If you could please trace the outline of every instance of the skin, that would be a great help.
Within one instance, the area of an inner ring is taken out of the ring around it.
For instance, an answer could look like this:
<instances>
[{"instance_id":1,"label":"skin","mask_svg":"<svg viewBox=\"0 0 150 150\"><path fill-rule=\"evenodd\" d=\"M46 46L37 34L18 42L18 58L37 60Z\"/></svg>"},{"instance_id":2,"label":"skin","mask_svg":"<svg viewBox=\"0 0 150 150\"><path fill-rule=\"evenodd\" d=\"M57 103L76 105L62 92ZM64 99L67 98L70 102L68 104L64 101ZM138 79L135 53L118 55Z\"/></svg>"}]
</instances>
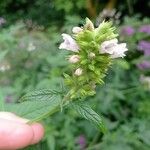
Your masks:
<instances>
[{"instance_id":1,"label":"skin","mask_svg":"<svg viewBox=\"0 0 150 150\"><path fill-rule=\"evenodd\" d=\"M0 112L0 150L14 150L23 148L30 145L38 143L42 138L44 134L44 130L43 126L39 123L35 123L31 124L32 125L27 124L28 120L17 116L15 114L7 112Z\"/></svg>"}]
</instances>

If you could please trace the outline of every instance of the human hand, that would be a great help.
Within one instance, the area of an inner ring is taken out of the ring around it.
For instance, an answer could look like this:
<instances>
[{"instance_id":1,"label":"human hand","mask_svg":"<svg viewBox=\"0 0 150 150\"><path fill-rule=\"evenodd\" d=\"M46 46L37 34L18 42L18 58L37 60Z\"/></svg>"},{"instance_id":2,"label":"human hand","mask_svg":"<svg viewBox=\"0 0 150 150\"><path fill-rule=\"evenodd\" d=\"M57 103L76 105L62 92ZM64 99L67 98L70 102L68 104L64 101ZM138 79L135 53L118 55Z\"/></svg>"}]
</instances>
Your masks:
<instances>
[{"instance_id":1,"label":"human hand","mask_svg":"<svg viewBox=\"0 0 150 150\"><path fill-rule=\"evenodd\" d=\"M0 112L0 150L14 150L26 147L26 146L38 143L42 138L44 134L44 129L42 125L38 123L34 123L30 125L26 123L28 122L28 120L17 116L14 114L7 112Z\"/></svg>"}]
</instances>

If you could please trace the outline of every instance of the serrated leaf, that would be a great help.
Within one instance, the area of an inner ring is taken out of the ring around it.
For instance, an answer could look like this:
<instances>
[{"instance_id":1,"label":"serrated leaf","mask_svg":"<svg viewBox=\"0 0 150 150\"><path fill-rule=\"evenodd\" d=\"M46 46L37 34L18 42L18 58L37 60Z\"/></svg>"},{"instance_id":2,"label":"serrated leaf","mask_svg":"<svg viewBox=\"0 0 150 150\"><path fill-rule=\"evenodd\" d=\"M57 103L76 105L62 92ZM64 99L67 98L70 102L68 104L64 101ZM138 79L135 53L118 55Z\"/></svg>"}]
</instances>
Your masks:
<instances>
[{"instance_id":1,"label":"serrated leaf","mask_svg":"<svg viewBox=\"0 0 150 150\"><path fill-rule=\"evenodd\" d=\"M61 99L60 94L54 92L49 90L48 89L46 93L46 90L41 90L39 91L35 91L32 93L28 94L23 97L25 98L23 99L28 100L21 103L15 104L7 104L6 106L6 110L14 113L20 116L31 120L31 122L33 121L37 121L42 119L50 115L56 111L60 109L60 107Z\"/></svg>"},{"instance_id":2,"label":"serrated leaf","mask_svg":"<svg viewBox=\"0 0 150 150\"><path fill-rule=\"evenodd\" d=\"M105 127L101 118L90 106L85 103L81 102L75 102L71 105L73 105L73 107L81 116L97 125L103 133L106 131Z\"/></svg>"},{"instance_id":3,"label":"serrated leaf","mask_svg":"<svg viewBox=\"0 0 150 150\"><path fill-rule=\"evenodd\" d=\"M50 99L57 94L58 94L60 93L54 90L48 89L42 89L44 90L39 90L33 91L28 93L22 97L21 98L19 101L21 101L19 102L25 101L40 100L42 100L40 101Z\"/></svg>"}]
</instances>

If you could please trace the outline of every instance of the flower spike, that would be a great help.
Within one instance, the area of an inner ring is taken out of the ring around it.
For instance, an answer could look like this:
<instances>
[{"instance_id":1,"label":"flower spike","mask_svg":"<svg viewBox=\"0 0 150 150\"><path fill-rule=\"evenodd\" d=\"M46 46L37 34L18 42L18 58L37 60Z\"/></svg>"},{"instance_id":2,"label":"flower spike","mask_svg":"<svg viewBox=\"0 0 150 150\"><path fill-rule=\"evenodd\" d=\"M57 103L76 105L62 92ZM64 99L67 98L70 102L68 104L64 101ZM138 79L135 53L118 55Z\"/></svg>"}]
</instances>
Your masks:
<instances>
[{"instance_id":1,"label":"flower spike","mask_svg":"<svg viewBox=\"0 0 150 150\"><path fill-rule=\"evenodd\" d=\"M73 73L69 75L65 75L67 85L70 87L71 91L71 98L79 98L84 96L91 95L95 94L95 88L97 84L102 84L107 71L111 64L113 59L121 57L121 58L125 56L125 52L127 51L126 44L124 43L118 44L117 34L115 32L114 34L115 28L113 27L111 22L104 22L104 21L96 28L94 28L94 26L92 22L87 18L86 17L86 22L84 26L82 28L78 27L74 27L72 30L73 32L74 40L70 35L66 34L62 34L64 41L60 46L59 48L61 49L65 49L73 51L73 55L69 57L69 61L71 65L71 68Z\"/></svg>"}]
</instances>

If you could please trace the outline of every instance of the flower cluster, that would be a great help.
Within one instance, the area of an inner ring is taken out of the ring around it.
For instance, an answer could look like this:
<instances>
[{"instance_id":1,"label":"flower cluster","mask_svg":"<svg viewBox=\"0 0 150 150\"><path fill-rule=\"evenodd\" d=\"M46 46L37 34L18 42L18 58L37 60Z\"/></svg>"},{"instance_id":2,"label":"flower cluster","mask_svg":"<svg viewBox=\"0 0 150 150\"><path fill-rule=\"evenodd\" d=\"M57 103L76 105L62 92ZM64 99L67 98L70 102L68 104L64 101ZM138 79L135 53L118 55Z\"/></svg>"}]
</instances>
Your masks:
<instances>
[{"instance_id":1,"label":"flower cluster","mask_svg":"<svg viewBox=\"0 0 150 150\"><path fill-rule=\"evenodd\" d=\"M145 57L149 57L150 55L150 42L143 40L141 40L138 44L137 48L138 48L139 51L143 52ZM137 64L137 67L141 70L149 70L150 68L150 61L146 60L142 60L141 62Z\"/></svg>"},{"instance_id":2,"label":"flower cluster","mask_svg":"<svg viewBox=\"0 0 150 150\"><path fill-rule=\"evenodd\" d=\"M143 60L143 61L137 64L137 67L142 70L149 69L150 69L150 61Z\"/></svg>"},{"instance_id":3,"label":"flower cluster","mask_svg":"<svg viewBox=\"0 0 150 150\"><path fill-rule=\"evenodd\" d=\"M145 33L150 34L150 25L144 25L139 28L139 32L141 32Z\"/></svg>"},{"instance_id":4,"label":"flower cluster","mask_svg":"<svg viewBox=\"0 0 150 150\"><path fill-rule=\"evenodd\" d=\"M119 44L118 43L117 37L118 35L114 33L115 28L114 28L110 22L103 22L96 28L94 28L94 25L87 17L85 25L82 27L75 27L72 29L73 35L73 37L67 34L62 34L64 41L60 44L59 48L61 49L65 49L71 51L72 51L73 54L69 56L68 60L72 65L73 74L71 75L65 74L66 82L71 88L70 94L71 93L72 98L95 94L95 90L96 84L100 84L103 83L103 79L106 73L114 58L124 57L127 50L126 45L125 43Z\"/></svg>"},{"instance_id":5,"label":"flower cluster","mask_svg":"<svg viewBox=\"0 0 150 150\"><path fill-rule=\"evenodd\" d=\"M143 25L141 26L137 29L131 26L126 26L122 27L121 32L122 35L125 36L123 35L128 36L132 36L133 34L140 33L146 33L148 36L150 33L150 25Z\"/></svg>"},{"instance_id":6,"label":"flower cluster","mask_svg":"<svg viewBox=\"0 0 150 150\"><path fill-rule=\"evenodd\" d=\"M137 46L138 50L139 50L145 53L143 54L149 56L150 56L150 42L143 40L138 43L138 48Z\"/></svg>"},{"instance_id":7,"label":"flower cluster","mask_svg":"<svg viewBox=\"0 0 150 150\"><path fill-rule=\"evenodd\" d=\"M121 33L123 35L131 36L132 35L135 33L135 29L133 27L129 26L126 26L122 28Z\"/></svg>"}]
</instances>

